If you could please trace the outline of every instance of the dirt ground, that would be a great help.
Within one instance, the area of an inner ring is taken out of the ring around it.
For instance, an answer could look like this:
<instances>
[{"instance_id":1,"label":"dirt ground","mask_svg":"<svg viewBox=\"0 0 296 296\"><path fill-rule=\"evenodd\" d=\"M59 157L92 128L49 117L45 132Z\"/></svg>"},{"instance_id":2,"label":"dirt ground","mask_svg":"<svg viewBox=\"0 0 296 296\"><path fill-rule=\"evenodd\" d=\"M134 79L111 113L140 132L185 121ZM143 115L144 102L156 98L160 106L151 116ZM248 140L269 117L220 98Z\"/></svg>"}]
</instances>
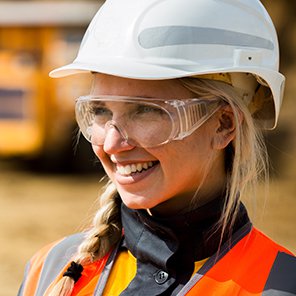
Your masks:
<instances>
[{"instance_id":1,"label":"dirt ground","mask_svg":"<svg viewBox=\"0 0 296 296\"><path fill-rule=\"evenodd\" d=\"M5 296L16 295L19 286L21 282L23 271L26 261L32 256L34 252L44 245L50 242L58 239L68 234L79 231L87 221L90 214L90 208L97 195L99 186L98 184L99 176L75 176L43 175L31 173L10 168L0 162L0 200L1 206L0 225L1 239L0 258L1 262L0 267L0 294Z\"/></svg>"},{"instance_id":2,"label":"dirt ground","mask_svg":"<svg viewBox=\"0 0 296 296\"><path fill-rule=\"evenodd\" d=\"M100 177L95 175L52 175L38 174L19 170L10 166L8 162L0 163L0 200L1 204L0 227L1 234L0 265L0 295L11 296L16 294L21 281L24 267L27 260L42 246L66 235L80 230L87 222L91 215L91 208L98 192ZM296 188L293 177L288 171L284 178L274 181L270 185L270 196L265 202L263 198L259 198L256 208L253 203L248 201L253 219L257 225L276 241L284 245L292 251L296 252L295 230L296 224L296 202L295 198Z\"/></svg>"}]
</instances>

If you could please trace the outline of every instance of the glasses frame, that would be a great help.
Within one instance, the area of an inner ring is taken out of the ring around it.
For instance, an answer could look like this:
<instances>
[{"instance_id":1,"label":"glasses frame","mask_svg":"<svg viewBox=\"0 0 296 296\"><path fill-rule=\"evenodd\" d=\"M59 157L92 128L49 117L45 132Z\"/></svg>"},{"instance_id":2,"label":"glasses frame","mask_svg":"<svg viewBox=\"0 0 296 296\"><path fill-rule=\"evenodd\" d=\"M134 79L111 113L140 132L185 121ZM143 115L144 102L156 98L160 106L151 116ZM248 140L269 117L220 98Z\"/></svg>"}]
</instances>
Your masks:
<instances>
[{"instance_id":1,"label":"glasses frame","mask_svg":"<svg viewBox=\"0 0 296 296\"><path fill-rule=\"evenodd\" d=\"M216 112L223 106L227 104L222 98L212 98L208 99L200 98L178 99L167 99L169 100L154 98L147 98L123 96L101 95L97 96L91 95L81 96L76 100L75 109L76 120L81 131L85 138L92 144L91 135L89 132L92 120L87 111L83 112L88 116L81 116L82 113L81 108L85 108L85 103L100 101L105 102L141 103L151 105L160 108L168 114L172 122L172 130L167 140L155 145L140 145L135 142L129 142L128 134L122 126L113 119L106 122L104 126L115 126L127 143L133 146L139 146L145 148L151 148L163 145L174 140L182 140L190 135L202 125ZM204 114L197 119L201 112Z\"/></svg>"}]
</instances>

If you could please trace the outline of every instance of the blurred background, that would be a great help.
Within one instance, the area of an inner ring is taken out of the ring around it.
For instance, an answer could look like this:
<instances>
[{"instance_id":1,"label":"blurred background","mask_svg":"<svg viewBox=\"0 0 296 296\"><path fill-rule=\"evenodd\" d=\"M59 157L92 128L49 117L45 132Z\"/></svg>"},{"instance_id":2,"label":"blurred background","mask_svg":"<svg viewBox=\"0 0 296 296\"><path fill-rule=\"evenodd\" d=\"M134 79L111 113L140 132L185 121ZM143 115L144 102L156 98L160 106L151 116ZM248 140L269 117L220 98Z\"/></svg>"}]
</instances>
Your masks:
<instances>
[{"instance_id":1,"label":"blurred background","mask_svg":"<svg viewBox=\"0 0 296 296\"><path fill-rule=\"evenodd\" d=\"M16 295L22 276L25 263L41 246L68 234L79 230L86 223L92 212L92 205L97 196L102 172L100 165L95 159L88 144L82 139L77 143L77 129L74 118L74 99L89 92L90 78L87 74L63 79L49 79L48 71L72 61L76 54L82 37L88 23L104 1L0 1L0 206L0 235L1 239L0 256L0 295ZM296 181L296 126L294 122L296 107L294 96L296 92L296 1L284 0L264 0L263 2L270 14L278 31L281 50L281 71L287 78L286 91L278 128L265 135L271 161L271 175L270 190L266 196L264 188L260 189L260 195L255 205L246 199L254 223L279 243L296 253Z\"/></svg>"}]
</instances>

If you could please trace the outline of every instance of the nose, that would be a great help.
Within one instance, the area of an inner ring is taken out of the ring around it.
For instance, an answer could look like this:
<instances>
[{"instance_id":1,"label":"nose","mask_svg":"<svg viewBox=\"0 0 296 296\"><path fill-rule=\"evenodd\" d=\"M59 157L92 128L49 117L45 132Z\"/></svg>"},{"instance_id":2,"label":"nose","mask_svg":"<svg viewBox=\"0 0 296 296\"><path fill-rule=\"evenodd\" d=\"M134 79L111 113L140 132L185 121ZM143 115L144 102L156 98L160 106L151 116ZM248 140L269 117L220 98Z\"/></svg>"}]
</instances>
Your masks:
<instances>
[{"instance_id":1,"label":"nose","mask_svg":"<svg viewBox=\"0 0 296 296\"><path fill-rule=\"evenodd\" d=\"M115 154L119 152L131 150L135 147L131 145L127 142L127 140L123 135L123 134L116 125L110 124L107 128L106 126L105 135L105 140L103 146L105 153L110 154Z\"/></svg>"}]
</instances>

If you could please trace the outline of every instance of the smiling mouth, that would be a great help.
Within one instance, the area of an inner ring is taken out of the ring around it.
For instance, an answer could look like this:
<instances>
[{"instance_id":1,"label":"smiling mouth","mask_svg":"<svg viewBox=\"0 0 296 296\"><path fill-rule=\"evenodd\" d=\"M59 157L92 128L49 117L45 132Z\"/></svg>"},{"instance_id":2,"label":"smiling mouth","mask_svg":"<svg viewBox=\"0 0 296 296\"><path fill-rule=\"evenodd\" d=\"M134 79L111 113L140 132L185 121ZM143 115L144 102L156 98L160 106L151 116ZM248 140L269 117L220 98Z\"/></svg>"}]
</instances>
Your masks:
<instances>
[{"instance_id":1,"label":"smiling mouth","mask_svg":"<svg viewBox=\"0 0 296 296\"><path fill-rule=\"evenodd\" d=\"M146 171L151 168L157 164L158 164L158 161L151 161L147 162L144 162L140 163L130 164L123 166L117 166L117 171L120 175L127 176L131 176L135 174L141 173L144 171Z\"/></svg>"}]
</instances>

